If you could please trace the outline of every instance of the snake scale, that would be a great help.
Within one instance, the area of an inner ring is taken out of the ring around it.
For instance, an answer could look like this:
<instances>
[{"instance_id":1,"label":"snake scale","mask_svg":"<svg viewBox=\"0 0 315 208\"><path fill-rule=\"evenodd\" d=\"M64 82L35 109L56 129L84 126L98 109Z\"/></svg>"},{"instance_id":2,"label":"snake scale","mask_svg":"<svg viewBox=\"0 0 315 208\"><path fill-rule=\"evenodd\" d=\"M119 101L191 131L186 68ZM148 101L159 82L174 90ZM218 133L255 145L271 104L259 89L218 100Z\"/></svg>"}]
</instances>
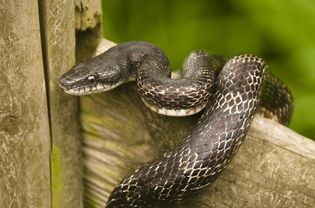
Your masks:
<instances>
[{"instance_id":1,"label":"snake scale","mask_svg":"<svg viewBox=\"0 0 315 208\"><path fill-rule=\"evenodd\" d=\"M143 101L152 110L162 114L177 116L191 115L204 109L193 130L172 150L151 163L145 164L141 166L128 176L114 189L109 198L106 207L110 208L131 207L160 207L175 201L179 201L205 187L214 180L230 161L244 139L254 116L257 111L276 120L283 125L288 125L293 111L293 97L285 85L268 71L267 66L263 60L253 55L238 55L227 61L220 56L211 55L204 51L200 50L193 51L183 63L183 78L176 80L170 79L170 64L162 50L150 43L133 41L117 45L100 55L77 65L63 75L59 81L60 85L67 93L75 95L82 95L105 91L116 87L128 81L136 80Z\"/></svg>"}]
</instances>

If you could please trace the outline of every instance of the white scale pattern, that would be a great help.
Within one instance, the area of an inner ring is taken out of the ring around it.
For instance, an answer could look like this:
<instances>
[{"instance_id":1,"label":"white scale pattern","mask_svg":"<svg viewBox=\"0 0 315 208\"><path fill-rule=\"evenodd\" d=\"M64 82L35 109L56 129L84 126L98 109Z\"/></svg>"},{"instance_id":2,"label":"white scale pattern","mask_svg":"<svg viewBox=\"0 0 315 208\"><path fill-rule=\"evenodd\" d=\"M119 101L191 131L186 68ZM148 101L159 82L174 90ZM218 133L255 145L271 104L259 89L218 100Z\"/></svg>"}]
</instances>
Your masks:
<instances>
[{"instance_id":1,"label":"white scale pattern","mask_svg":"<svg viewBox=\"0 0 315 208\"><path fill-rule=\"evenodd\" d=\"M149 165L142 166L130 177L140 181L139 186L132 190L128 189L128 192L134 192L138 193L136 201L134 198L126 201L121 193L122 189L121 185L113 191L107 207L120 207L127 206L150 207L149 201L154 204L154 201L175 201L183 199L185 196L205 187L214 180L219 173L224 169L231 159L242 142L245 136L258 105L259 101L259 96L262 88L263 76L266 66L262 60L252 55L242 55L234 58L228 61L218 76L215 86L216 90L206 108L206 110L197 123L195 130L183 140L181 144L158 160ZM128 176L121 184L129 183L130 179ZM152 109L157 112L161 111L147 104ZM168 110L163 110L166 115ZM173 115L178 113L171 112Z\"/></svg>"},{"instance_id":2,"label":"white scale pattern","mask_svg":"<svg viewBox=\"0 0 315 208\"><path fill-rule=\"evenodd\" d=\"M136 76L139 90L146 105L153 110L159 113L176 116L190 115L199 111L206 105L205 109L192 132L175 148L152 163L143 165L119 184L112 193L107 204L107 208L138 207L152 207L156 205L181 200L212 182L227 165L241 144L245 136L257 109L269 117L276 117L279 122L285 125L289 123L293 108L293 99L291 94L284 84L272 75L269 71L265 72L267 67L263 60L252 55L242 55L234 57L223 66L223 59L211 57L205 52L193 51L183 66L184 80L170 80L169 63L163 52L152 44L141 42L127 42L113 47L103 54L88 61L77 65L61 77L60 85L68 94L81 95L110 90L127 81L133 80ZM222 69L215 80L216 69ZM124 77L117 76L116 72L121 75ZM194 67L198 70L189 70ZM132 63L133 68L128 64Z\"/></svg>"}]
</instances>

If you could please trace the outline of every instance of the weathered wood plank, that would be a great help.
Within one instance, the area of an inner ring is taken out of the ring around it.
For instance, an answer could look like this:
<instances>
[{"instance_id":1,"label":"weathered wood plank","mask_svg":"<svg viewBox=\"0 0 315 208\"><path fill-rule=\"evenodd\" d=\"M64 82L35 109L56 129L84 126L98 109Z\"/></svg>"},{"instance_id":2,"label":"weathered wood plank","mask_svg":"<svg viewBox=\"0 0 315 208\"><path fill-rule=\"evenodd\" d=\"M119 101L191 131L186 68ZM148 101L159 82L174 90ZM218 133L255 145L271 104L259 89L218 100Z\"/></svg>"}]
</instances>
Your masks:
<instances>
[{"instance_id":1,"label":"weathered wood plank","mask_svg":"<svg viewBox=\"0 0 315 208\"><path fill-rule=\"evenodd\" d=\"M85 196L84 200L86 207L103 207L110 193L116 184L138 165L151 160L174 146L193 126L196 116L185 118L173 118L159 115L147 109L141 101L134 84L127 84L109 92L89 96L81 97L81 121L84 132L83 137L83 151ZM315 207L315 142L301 136L287 128L267 119L256 117L248 135L236 156L223 173L214 184L198 195L191 198L177 207L294 207ZM104 41L104 48L97 51L102 51L114 43Z\"/></svg>"},{"instance_id":2,"label":"weathered wood plank","mask_svg":"<svg viewBox=\"0 0 315 208\"><path fill-rule=\"evenodd\" d=\"M47 72L49 91L50 124L52 141L52 158L51 162L52 172L52 207L72 208L82 207L82 185L81 146L80 126L78 117L79 113L79 109L78 98L71 96L65 95L58 86L58 82L59 76L73 66L75 62L75 6L73 1L54 0L40 1L41 20L41 25L43 42L45 67Z\"/></svg>"},{"instance_id":3,"label":"weathered wood plank","mask_svg":"<svg viewBox=\"0 0 315 208\"><path fill-rule=\"evenodd\" d=\"M6 0L1 2L1 7L0 18L1 24L0 47L0 161L0 207L6 208L43 207L51 207L50 175L50 141L48 116L45 84L41 45L38 8L38 1L14 1Z\"/></svg>"}]
</instances>

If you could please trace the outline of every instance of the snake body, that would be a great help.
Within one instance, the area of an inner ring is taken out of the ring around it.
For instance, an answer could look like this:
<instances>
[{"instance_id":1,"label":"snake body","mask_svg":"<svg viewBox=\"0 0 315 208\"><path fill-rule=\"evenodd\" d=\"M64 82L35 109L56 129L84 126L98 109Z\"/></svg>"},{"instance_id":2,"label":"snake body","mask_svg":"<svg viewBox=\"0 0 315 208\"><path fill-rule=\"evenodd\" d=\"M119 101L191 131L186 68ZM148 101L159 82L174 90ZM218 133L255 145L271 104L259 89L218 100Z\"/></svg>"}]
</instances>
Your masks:
<instances>
[{"instance_id":1,"label":"snake body","mask_svg":"<svg viewBox=\"0 0 315 208\"><path fill-rule=\"evenodd\" d=\"M230 161L244 139L255 114L258 110L268 116L275 118L281 123L285 125L289 123L293 108L293 98L287 87L267 70L267 66L262 59L252 55L243 55L237 56L227 61L218 56L211 56L203 51L193 51L183 64L184 78L179 80L171 80L169 62L163 52L158 48L148 43L140 42L127 42L113 47L101 55L83 63L77 65L61 77L60 85L67 93L79 95L108 90L132 79L136 79L139 91L145 104L156 112L169 115L189 115L197 112L205 108L194 129L172 150L151 163L145 164L141 166L128 176L114 189L109 198L106 207L110 208L127 207L150 207L161 206L175 201L179 201L205 187L214 180Z\"/></svg>"}]
</instances>

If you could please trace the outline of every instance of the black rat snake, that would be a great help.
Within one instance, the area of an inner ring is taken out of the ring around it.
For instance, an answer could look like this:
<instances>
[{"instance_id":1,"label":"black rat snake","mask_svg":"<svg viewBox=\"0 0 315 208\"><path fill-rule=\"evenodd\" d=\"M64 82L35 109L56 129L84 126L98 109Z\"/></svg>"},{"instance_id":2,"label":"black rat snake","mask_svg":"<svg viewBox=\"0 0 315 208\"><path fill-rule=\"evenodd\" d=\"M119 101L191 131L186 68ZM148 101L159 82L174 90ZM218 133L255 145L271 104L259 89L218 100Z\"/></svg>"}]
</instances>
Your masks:
<instances>
[{"instance_id":1,"label":"black rat snake","mask_svg":"<svg viewBox=\"0 0 315 208\"><path fill-rule=\"evenodd\" d=\"M106 207L147 207L160 206L174 201L178 201L206 186L213 181L229 162L245 137L255 113L259 111L265 115L275 118L280 124L288 125L292 114L293 106L293 98L287 87L269 72L263 60L252 55L243 55L237 56L227 61L220 56L210 55L204 51L193 51L185 61L183 67L183 78L176 80L170 79L170 68L169 61L161 50L151 44L143 42L126 42L118 45L98 56L75 66L60 78L60 86L69 94L80 95L89 94L109 90L125 82L136 79L139 91L145 104L154 111L162 114L180 116L193 114L205 108L193 131L183 139L181 143L158 159L135 170L131 175L126 177L114 190L109 198Z\"/></svg>"}]
</instances>

